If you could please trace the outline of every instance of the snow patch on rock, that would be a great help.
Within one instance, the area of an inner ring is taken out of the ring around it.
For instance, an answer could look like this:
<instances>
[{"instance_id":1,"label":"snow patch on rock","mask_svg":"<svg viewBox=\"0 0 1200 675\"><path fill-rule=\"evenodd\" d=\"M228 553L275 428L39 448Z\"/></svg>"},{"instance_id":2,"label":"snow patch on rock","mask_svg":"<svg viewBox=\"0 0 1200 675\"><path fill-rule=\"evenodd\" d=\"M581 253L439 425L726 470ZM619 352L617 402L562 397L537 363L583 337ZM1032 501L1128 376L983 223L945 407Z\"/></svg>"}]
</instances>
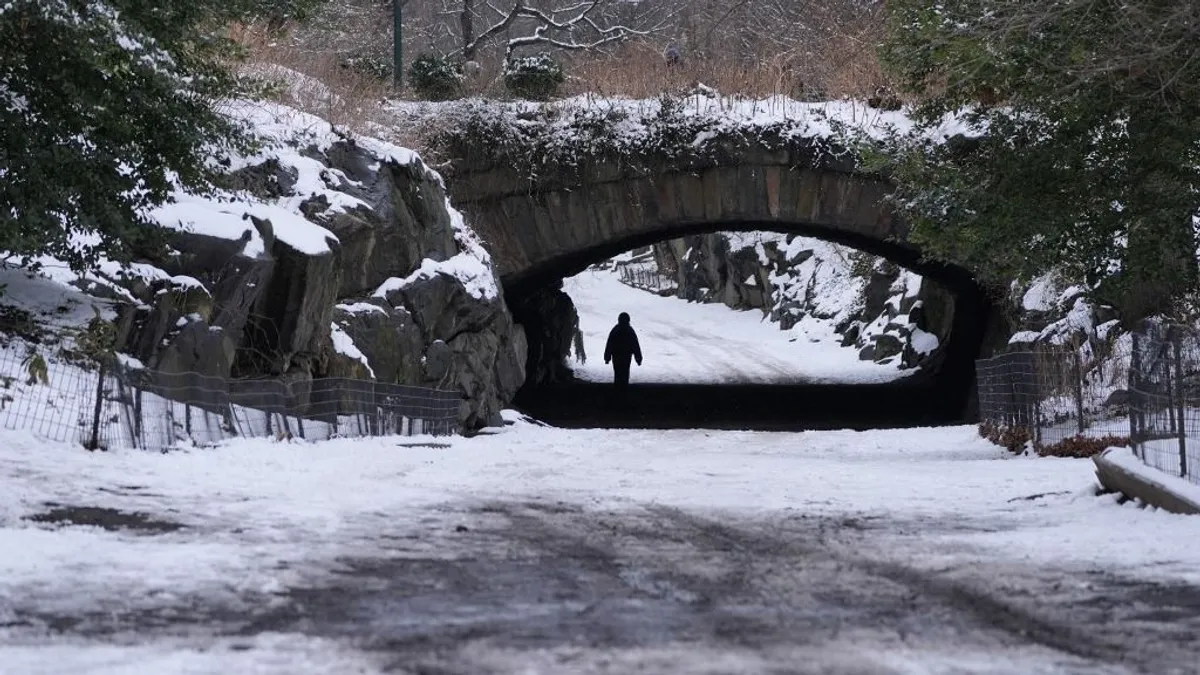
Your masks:
<instances>
[{"instance_id":1,"label":"snow patch on rock","mask_svg":"<svg viewBox=\"0 0 1200 675\"><path fill-rule=\"evenodd\" d=\"M335 352L354 360L362 364L369 374L371 378L375 378L375 373L370 364L367 358L359 348L355 345L353 340L350 335L335 322L331 324L331 335L333 346Z\"/></svg>"}]
</instances>

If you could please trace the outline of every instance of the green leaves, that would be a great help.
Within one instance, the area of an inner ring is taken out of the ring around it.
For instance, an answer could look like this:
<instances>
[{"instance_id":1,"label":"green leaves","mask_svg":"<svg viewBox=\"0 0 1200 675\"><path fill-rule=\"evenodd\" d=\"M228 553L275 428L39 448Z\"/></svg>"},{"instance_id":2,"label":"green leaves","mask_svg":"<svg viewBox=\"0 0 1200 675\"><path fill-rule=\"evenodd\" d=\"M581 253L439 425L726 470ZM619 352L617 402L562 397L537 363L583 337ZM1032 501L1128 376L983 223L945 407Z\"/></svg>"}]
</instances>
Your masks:
<instances>
[{"instance_id":1,"label":"green leaves","mask_svg":"<svg viewBox=\"0 0 1200 675\"><path fill-rule=\"evenodd\" d=\"M530 100L544 101L554 97L565 80L564 72L560 63L546 51L530 56L510 58L504 65L504 80L506 88L517 96Z\"/></svg>"},{"instance_id":2,"label":"green leaves","mask_svg":"<svg viewBox=\"0 0 1200 675\"><path fill-rule=\"evenodd\" d=\"M461 63L451 57L431 54L424 54L417 57L410 66L409 79L415 91L423 98L436 101L453 99L461 94L463 75Z\"/></svg>"},{"instance_id":3,"label":"green leaves","mask_svg":"<svg viewBox=\"0 0 1200 675\"><path fill-rule=\"evenodd\" d=\"M1149 304L1163 306L1195 285L1196 238L1191 219L1200 205L1200 6L1191 1L1165 0L1131 4L1107 0L1050 0L1038 3L995 0L946 0L934 6L920 0L893 0L888 3L888 33L882 56L893 73L920 100L914 112L923 125L913 136L893 138L887 149L900 189L896 203L913 224L913 239L934 256L972 267L987 279L1002 284L1057 269L1081 281L1110 281L1109 288L1158 287L1162 293ZM965 137L938 144L925 140L949 113L970 127ZM1147 239L1172 246L1136 244ZM1158 311L1147 305L1134 311Z\"/></svg>"},{"instance_id":4,"label":"green leaves","mask_svg":"<svg viewBox=\"0 0 1200 675\"><path fill-rule=\"evenodd\" d=\"M148 209L168 199L176 185L199 190L209 185L211 158L248 142L244 133L213 109L215 99L240 94L238 82L226 68L236 53L233 42L222 35L221 25L267 13L284 17L297 16L313 6L315 0L117 0L82 2L75 0L10 0L0 11L0 167L0 250L31 262L48 254L81 271L93 266L101 256L122 262L158 250L160 234L148 219Z\"/></svg>"}]
</instances>

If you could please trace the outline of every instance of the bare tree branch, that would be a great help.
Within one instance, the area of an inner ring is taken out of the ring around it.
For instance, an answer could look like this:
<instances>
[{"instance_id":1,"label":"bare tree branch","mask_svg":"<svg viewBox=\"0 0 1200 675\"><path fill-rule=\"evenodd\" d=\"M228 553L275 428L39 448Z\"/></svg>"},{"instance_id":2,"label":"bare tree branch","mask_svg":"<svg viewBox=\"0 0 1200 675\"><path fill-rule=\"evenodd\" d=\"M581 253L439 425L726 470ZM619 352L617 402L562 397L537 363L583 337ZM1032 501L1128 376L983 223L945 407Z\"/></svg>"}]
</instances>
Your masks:
<instances>
[{"instance_id":1,"label":"bare tree branch","mask_svg":"<svg viewBox=\"0 0 1200 675\"><path fill-rule=\"evenodd\" d=\"M595 49L603 45L639 36L648 36L663 29L664 23L648 28L635 28L624 24L602 25L591 15L598 9L607 4L606 0L591 0L571 6L553 9L548 12L531 7L523 7L521 14L538 22L532 34L511 38L505 46L505 60L509 59L515 50L523 47L541 44L569 51L583 51ZM588 41L555 37L553 31L570 33L581 27L587 28L596 35L595 39ZM563 20L556 17L560 14L571 14Z\"/></svg>"},{"instance_id":2,"label":"bare tree branch","mask_svg":"<svg viewBox=\"0 0 1200 675\"><path fill-rule=\"evenodd\" d=\"M515 2L513 8L503 15L502 19L483 31L479 36L473 38L468 34L469 22L466 18L472 10L473 0L463 0L463 44L461 52L464 59L470 61L475 60L477 51L481 46L497 35L506 30L521 16L524 9L522 0ZM499 12L497 8L489 2L489 7Z\"/></svg>"}]
</instances>

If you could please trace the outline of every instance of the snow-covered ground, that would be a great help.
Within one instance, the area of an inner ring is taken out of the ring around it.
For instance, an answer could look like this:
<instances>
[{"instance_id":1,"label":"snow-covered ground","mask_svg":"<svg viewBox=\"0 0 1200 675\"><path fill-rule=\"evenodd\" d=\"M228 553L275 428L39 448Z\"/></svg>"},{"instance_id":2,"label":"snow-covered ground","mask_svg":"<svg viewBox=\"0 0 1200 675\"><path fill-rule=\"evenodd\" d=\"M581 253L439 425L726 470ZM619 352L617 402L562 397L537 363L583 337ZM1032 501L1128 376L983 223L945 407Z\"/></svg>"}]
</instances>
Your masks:
<instances>
[{"instance_id":1,"label":"snow-covered ground","mask_svg":"<svg viewBox=\"0 0 1200 675\"><path fill-rule=\"evenodd\" d=\"M492 626L498 613L518 618L545 610L546 596L529 606L505 598L526 590L519 580L498 576L452 606L422 606L432 592L415 576L372 577L366 596L373 604L346 615L320 616L317 592L361 572L361 560L434 566L449 575L481 557L520 561L531 544L501 540L491 527L510 504L522 505L513 520L564 513L591 514L601 525L667 511L717 525L757 521L776 534L799 523L822 524L819 533L796 544L852 555L859 565L902 565L906 573L980 584L1014 594L1032 579L1054 574L1057 592L1086 597L1094 574L1172 584L1200 585L1200 520L1119 504L1110 496L1095 496L1090 461L1014 457L980 439L971 427L860 432L565 431L519 423L491 436L422 443L421 439L340 440L315 444L251 441L163 454L132 451L93 453L0 431L0 670L7 675L31 673L283 673L376 672L397 666L374 640L380 611L409 630L443 631L503 672L764 672L766 662L738 661L733 646L720 653L675 642L643 648L639 668L604 670L585 647L573 667L535 666L548 652L470 640L470 625ZM877 636L848 632L836 640L839 649L895 667L810 672L946 673L1127 672L1060 668L1063 658L997 644L991 656L947 643L931 652L914 641L884 645ZM51 522L55 508L88 507L143 514L146 522L115 530ZM761 556L729 534L734 559L748 565ZM627 561L617 577L640 589L650 583ZM678 589L658 602L693 608L695 598ZM679 529L656 548L689 546L689 533ZM347 623L346 635L320 629L321 620ZM529 563L543 568L557 563L538 553ZM669 653L674 667L646 666ZM681 550L659 552L678 562L689 554ZM395 598L391 583L410 584Z\"/></svg>"},{"instance_id":2,"label":"snow-covered ground","mask_svg":"<svg viewBox=\"0 0 1200 675\"><path fill-rule=\"evenodd\" d=\"M665 383L873 383L890 381L905 375L897 366L859 360L856 349L842 347L830 324L816 321L803 321L789 331L780 330L779 325L766 320L759 311L734 311L721 304L690 303L673 297L663 297L622 284L617 273L604 270L588 270L564 281L564 290L576 304L587 357L586 362L571 361L576 376L587 381L611 381L613 371L602 360L608 332L615 325L620 312L629 312L645 358L642 367L634 366L630 381Z\"/></svg>"},{"instance_id":3,"label":"snow-covered ground","mask_svg":"<svg viewBox=\"0 0 1200 675\"><path fill-rule=\"evenodd\" d=\"M1104 651L1110 630L1141 642L1178 620L1174 615L1139 615L1135 632L1111 618L1109 586L1184 589L1169 597L1188 597L1200 583L1200 520L1135 508L1095 494L1090 462L1015 457L985 442L969 427L862 432L566 431L521 422L476 438L383 438L302 443L242 440L163 453L122 450L92 453L22 431L0 430L0 674L343 673L405 672L596 673L759 672L842 673L1128 673ZM861 361L823 323L807 322L786 333L753 313L662 298L624 286L610 273L586 273L566 283L580 311L589 360L577 367L584 378L608 379L602 344L619 311L631 312L646 356L635 382L877 382L896 378L898 369ZM75 327L92 316L90 304L65 286L71 274L33 282L9 271L9 296ZM216 209L230 236L242 234L223 206L204 209L185 199L158 215L180 227L195 227L197 212ZM327 247L325 231L297 223L289 242L311 252ZM1076 624L1103 637L1080 649L1071 645ZM238 208L263 214L295 205L255 202ZM146 277L185 286L193 282L141 269ZM14 370L8 396L29 390ZM492 292L490 275L475 275L480 293ZM76 413L56 404L53 419L70 421ZM315 186L315 167L293 152ZM50 370L57 388L68 371ZM467 273L487 262L474 256Z\"/></svg>"}]
</instances>

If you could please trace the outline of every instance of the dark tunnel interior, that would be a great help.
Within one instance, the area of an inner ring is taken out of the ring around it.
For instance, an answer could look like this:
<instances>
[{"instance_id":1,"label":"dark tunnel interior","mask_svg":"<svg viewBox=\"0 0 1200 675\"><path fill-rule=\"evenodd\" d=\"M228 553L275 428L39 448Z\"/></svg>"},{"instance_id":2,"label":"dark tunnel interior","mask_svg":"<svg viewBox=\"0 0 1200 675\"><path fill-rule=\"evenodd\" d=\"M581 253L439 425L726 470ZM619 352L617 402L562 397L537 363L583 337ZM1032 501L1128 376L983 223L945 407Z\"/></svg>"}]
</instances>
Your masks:
<instances>
[{"instance_id":1,"label":"dark tunnel interior","mask_svg":"<svg viewBox=\"0 0 1200 675\"><path fill-rule=\"evenodd\" d=\"M555 426L574 427L667 429L672 428L702 428L788 431L839 428L859 429L943 425L975 420L974 365L995 326L996 310L987 294L966 269L923 259L919 251L902 244L855 236L818 226L781 228L777 223L740 222L736 223L707 223L618 240L559 258L524 275L502 277L506 298L516 320L530 332L539 331L540 316L526 310L525 300L546 288L558 288L562 279L580 273L590 265L632 249L683 236L721 231L772 231L826 240L880 256L943 286L955 296L951 328L937 367L886 384L666 384L633 382L624 401L613 401L611 384L571 380L537 384L528 381L518 393L513 405L527 415Z\"/></svg>"}]
</instances>

